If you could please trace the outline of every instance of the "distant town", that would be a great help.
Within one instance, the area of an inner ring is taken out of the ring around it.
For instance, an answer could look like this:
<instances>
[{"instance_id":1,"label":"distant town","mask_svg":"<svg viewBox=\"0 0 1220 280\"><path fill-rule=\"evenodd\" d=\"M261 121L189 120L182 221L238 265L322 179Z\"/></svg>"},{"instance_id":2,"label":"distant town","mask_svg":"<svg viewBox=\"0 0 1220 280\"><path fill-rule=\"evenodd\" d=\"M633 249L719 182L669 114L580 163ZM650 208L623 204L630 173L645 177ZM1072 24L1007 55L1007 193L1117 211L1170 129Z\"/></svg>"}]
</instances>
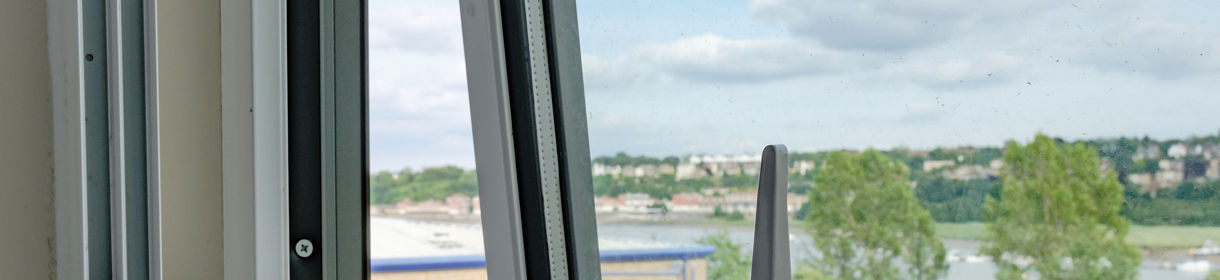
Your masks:
<instances>
[{"instance_id":1,"label":"distant town","mask_svg":"<svg viewBox=\"0 0 1220 280\"><path fill-rule=\"evenodd\" d=\"M601 219L631 219L652 220L726 218L752 218L756 207L756 187L760 158L752 155L695 155L660 157L634 156L620 153L615 155L594 158L592 168L596 211ZM1155 141L1148 138L1122 138L1075 141L1094 147L1101 157L1100 168L1114 173L1127 190L1124 214L1137 223L1162 224L1220 225L1220 207L1208 205L1220 187L1220 135ZM984 197L998 195L1000 186L999 177L1004 164L1002 147L947 147L928 150L898 148L881 151L888 156L909 166L912 186L921 202L941 222L980 222ZM480 215L477 185L473 171L452 167L373 173L373 211L377 213L434 215L458 217ZM808 198L806 193L814 188L813 178L829 151L795 152L790 155L788 209L790 215L799 217ZM1169 211L1181 207L1195 207L1199 211Z\"/></svg>"}]
</instances>

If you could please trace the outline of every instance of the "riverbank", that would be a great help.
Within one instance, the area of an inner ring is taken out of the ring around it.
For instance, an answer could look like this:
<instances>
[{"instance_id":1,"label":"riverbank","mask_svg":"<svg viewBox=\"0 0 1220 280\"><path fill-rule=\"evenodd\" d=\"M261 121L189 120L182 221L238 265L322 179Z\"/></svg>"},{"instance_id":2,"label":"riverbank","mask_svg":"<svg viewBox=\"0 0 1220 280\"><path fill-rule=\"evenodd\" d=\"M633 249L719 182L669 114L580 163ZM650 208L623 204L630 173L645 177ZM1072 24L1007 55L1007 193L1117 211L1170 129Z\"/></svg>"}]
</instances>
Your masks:
<instances>
[{"instance_id":1,"label":"riverbank","mask_svg":"<svg viewBox=\"0 0 1220 280\"><path fill-rule=\"evenodd\" d=\"M1200 246L1206 240L1220 241L1220 227L1167 226L1154 226L1132 225L1127 240L1131 244L1144 249L1167 250L1185 250ZM987 234L985 223L938 223L936 228L938 236L942 238L979 241L984 240Z\"/></svg>"}]
</instances>

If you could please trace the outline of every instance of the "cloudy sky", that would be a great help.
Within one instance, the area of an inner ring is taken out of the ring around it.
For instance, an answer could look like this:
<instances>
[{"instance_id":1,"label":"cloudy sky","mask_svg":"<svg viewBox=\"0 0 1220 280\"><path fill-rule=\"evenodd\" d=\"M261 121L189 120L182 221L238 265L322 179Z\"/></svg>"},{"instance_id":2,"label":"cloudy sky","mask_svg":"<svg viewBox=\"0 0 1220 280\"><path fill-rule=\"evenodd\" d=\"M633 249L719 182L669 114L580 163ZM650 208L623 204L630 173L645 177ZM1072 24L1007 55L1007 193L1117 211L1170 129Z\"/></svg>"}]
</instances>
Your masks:
<instances>
[{"instance_id":1,"label":"cloudy sky","mask_svg":"<svg viewBox=\"0 0 1220 280\"><path fill-rule=\"evenodd\" d=\"M1220 126L1220 22L1215 17L1220 1L1042 1L940 0L927 1L709 0L579 0L578 5L591 149L594 156L619 152L654 155L756 153L765 144L782 143L797 151L843 148L930 147L964 145L998 145L1009 139L1025 140L1040 132L1071 139L1122 136L1182 137L1216 133ZM474 167L457 3L451 0L371 0L372 165L375 171L448 164Z\"/></svg>"}]
</instances>

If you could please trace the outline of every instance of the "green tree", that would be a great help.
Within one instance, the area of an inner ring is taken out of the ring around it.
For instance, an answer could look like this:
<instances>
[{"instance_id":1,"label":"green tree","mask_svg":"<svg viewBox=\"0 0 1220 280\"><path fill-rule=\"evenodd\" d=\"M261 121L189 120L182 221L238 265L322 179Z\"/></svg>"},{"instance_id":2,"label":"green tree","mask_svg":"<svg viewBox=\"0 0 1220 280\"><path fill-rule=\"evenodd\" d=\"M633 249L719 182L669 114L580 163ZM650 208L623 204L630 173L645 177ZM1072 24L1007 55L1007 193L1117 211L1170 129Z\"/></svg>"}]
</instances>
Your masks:
<instances>
[{"instance_id":1,"label":"green tree","mask_svg":"<svg viewBox=\"0 0 1220 280\"><path fill-rule=\"evenodd\" d=\"M797 270L794 275L792 279L803 280L831 280L834 278L827 276L819 270L809 267L802 267Z\"/></svg>"},{"instance_id":2,"label":"green tree","mask_svg":"<svg viewBox=\"0 0 1220 280\"><path fill-rule=\"evenodd\" d=\"M1220 272L1211 272L1206 279L1207 280L1220 280Z\"/></svg>"},{"instance_id":3,"label":"green tree","mask_svg":"<svg viewBox=\"0 0 1220 280\"><path fill-rule=\"evenodd\" d=\"M987 198L986 207L989 235L981 251L993 258L998 268L996 279L1018 279L1031 270L1036 271L1041 279L1135 279L1141 252L1124 241L1128 233L1129 222L1119 214L1123 201L1123 189L1113 172L1103 172L1099 166L1100 161L1096 150L1082 143L1063 145L1040 133L1031 144L1022 146L1014 142L1008 142L1004 158L1005 164L1001 172L1003 183L1002 194L999 199Z\"/></svg>"},{"instance_id":4,"label":"green tree","mask_svg":"<svg viewBox=\"0 0 1220 280\"><path fill-rule=\"evenodd\" d=\"M700 244L714 246L716 249L714 253L710 255L708 259L709 263L708 272L709 279L718 280L748 280L750 277L751 261L749 255L743 253L742 248L745 244L733 242L730 238L727 231L722 231L704 236L696 242Z\"/></svg>"},{"instance_id":5,"label":"green tree","mask_svg":"<svg viewBox=\"0 0 1220 280\"><path fill-rule=\"evenodd\" d=\"M391 173L387 171L383 171L375 174L370 178L370 199L371 204L383 205L388 204L392 204L397 202L402 199L394 194L394 189L397 185Z\"/></svg>"},{"instance_id":6,"label":"green tree","mask_svg":"<svg viewBox=\"0 0 1220 280\"><path fill-rule=\"evenodd\" d=\"M813 268L837 279L935 279L944 276L947 270L944 245L935 236L934 223L929 213L919 205L913 193L905 164L892 160L878 151L869 150L859 154L836 152L830 154L822 170L815 179L816 183L810 198L811 209L806 217L805 228L812 236L821 258L812 263ZM904 267L907 271L904 276L899 269ZM901 261L904 265L898 265L895 261Z\"/></svg>"}]
</instances>

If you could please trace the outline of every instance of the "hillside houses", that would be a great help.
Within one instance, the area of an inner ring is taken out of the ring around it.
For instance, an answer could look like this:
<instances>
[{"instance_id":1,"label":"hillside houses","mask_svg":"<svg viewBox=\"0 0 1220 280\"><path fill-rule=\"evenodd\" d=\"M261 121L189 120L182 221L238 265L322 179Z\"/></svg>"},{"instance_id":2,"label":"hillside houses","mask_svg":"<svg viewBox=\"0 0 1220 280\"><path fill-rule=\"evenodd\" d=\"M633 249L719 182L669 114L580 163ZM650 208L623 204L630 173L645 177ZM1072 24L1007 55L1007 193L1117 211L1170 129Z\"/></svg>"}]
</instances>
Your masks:
<instances>
[{"instance_id":1,"label":"hillside houses","mask_svg":"<svg viewBox=\"0 0 1220 280\"><path fill-rule=\"evenodd\" d=\"M923 162L922 167L923 171L928 172L936 170L943 168L955 166L957 162L953 160L927 160Z\"/></svg>"},{"instance_id":2,"label":"hillside houses","mask_svg":"<svg viewBox=\"0 0 1220 280\"><path fill-rule=\"evenodd\" d=\"M705 215L713 213L717 207L726 212L740 212L744 214L754 214L757 209L757 190L737 190L717 189L700 192L691 192L675 194L672 199L666 200L654 198L642 193L628 193L613 197L602 196L594 199L596 213L656 214L656 208L650 208L658 204L664 205L670 213L681 214L700 214ZM787 194L787 206L789 215L793 215L802 205L808 201L808 196L797 194Z\"/></svg>"},{"instance_id":3,"label":"hillside houses","mask_svg":"<svg viewBox=\"0 0 1220 280\"><path fill-rule=\"evenodd\" d=\"M760 170L759 158L747 155L737 156L690 156L687 160L674 165L665 163L657 164L617 165L610 165L594 162L591 173L596 176L651 177L658 177L662 175L673 175L675 180L696 179L708 177L716 177L730 175L757 175ZM794 161L788 172L803 175L815 169L816 165L813 161Z\"/></svg>"},{"instance_id":4,"label":"hillside houses","mask_svg":"<svg viewBox=\"0 0 1220 280\"><path fill-rule=\"evenodd\" d=\"M1139 173L1127 174L1126 178L1128 183L1141 186L1144 191L1154 192L1159 189L1166 188L1173 188L1185 181L1190 180L1220 180L1220 158L1202 160L1168 159L1159 160L1157 163L1158 170L1154 173Z\"/></svg>"},{"instance_id":5,"label":"hillside houses","mask_svg":"<svg viewBox=\"0 0 1220 280\"><path fill-rule=\"evenodd\" d=\"M432 199L421 201L413 201L405 199L397 203L392 208L382 209L383 212L402 214L419 213L436 214L463 215L472 214L476 215L481 213L478 195L473 197L463 194L454 194L445 198L444 201Z\"/></svg>"}]
</instances>

